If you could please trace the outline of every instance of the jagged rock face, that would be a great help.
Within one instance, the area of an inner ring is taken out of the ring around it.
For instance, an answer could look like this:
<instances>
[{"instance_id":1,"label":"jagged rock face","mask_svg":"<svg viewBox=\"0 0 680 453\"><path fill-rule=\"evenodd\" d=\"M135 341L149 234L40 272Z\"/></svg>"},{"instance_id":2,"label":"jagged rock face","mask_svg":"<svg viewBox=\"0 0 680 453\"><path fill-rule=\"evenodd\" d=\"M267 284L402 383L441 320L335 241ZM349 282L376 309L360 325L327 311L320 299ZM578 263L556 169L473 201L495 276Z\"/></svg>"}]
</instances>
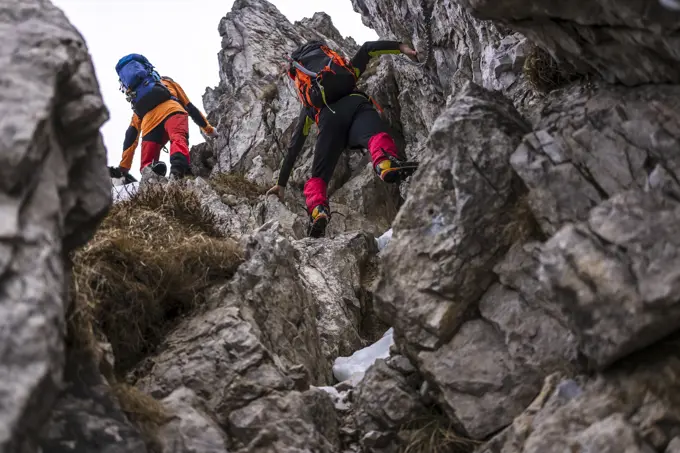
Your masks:
<instances>
[{"instance_id":1,"label":"jagged rock face","mask_svg":"<svg viewBox=\"0 0 680 453\"><path fill-rule=\"evenodd\" d=\"M3 321L0 337L4 345L0 368L0 451L33 451L25 442L37 442L38 435L59 395L65 358L63 337L65 313L68 307L66 288L68 265L63 258L90 238L98 222L110 204L110 183L106 173L106 153L98 129L109 117L102 101L91 62L83 40L60 10L45 0L9 0L0 5L0 116L0 159L3 163L0 173L0 313Z\"/></svg>"},{"instance_id":2,"label":"jagged rock face","mask_svg":"<svg viewBox=\"0 0 680 453\"><path fill-rule=\"evenodd\" d=\"M250 233L269 221L276 220L282 227L286 236L295 239L300 239L306 236L306 225L303 218L287 209L276 197L270 197L260 196L255 199L249 198L245 195L231 195L221 196L202 178L198 178L188 183L199 195L203 206L215 215L217 228L226 236L239 237Z\"/></svg>"},{"instance_id":3,"label":"jagged rock face","mask_svg":"<svg viewBox=\"0 0 680 453\"><path fill-rule=\"evenodd\" d=\"M203 175L220 172L240 171L248 178L264 185L273 185L284 157L297 120L301 105L292 82L284 73L287 63L283 56L310 39L324 39L334 48L351 58L359 48L352 39L343 39L326 14L318 13L311 18L292 24L272 5L263 0L236 1L232 10L221 22L219 29L223 38L220 56L221 80L219 87L206 91L204 102L210 118L219 130L219 138L206 145L194 148L195 171ZM390 57L383 57L380 61L373 62L360 80L359 88L376 99L403 155L412 157L417 155L444 103L443 91L431 76L419 69ZM341 158L329 186L331 209L345 216L335 216L329 228L330 235L359 230L382 233L393 220L396 210L389 207L399 204L399 192L378 180L374 173L366 170L368 152L347 152ZM310 176L316 132L313 127L290 178L286 200L289 209L306 217L301 189Z\"/></svg>"},{"instance_id":4,"label":"jagged rock face","mask_svg":"<svg viewBox=\"0 0 680 453\"><path fill-rule=\"evenodd\" d=\"M419 170L413 178L408 197L394 224L393 238L384 253L384 264L376 290L377 308L384 318L392 320L406 350L429 381L435 384L442 407L459 427L472 438L483 439L507 425L529 404L539 390L544 376L555 370L581 370L576 336L567 328L558 308L551 303L535 274L538 267L536 247L525 242L532 233L533 218L524 200L524 188L510 164L510 158L529 128L506 98L478 87L469 86L456 97L435 124Z\"/></svg>"},{"instance_id":5,"label":"jagged rock face","mask_svg":"<svg viewBox=\"0 0 680 453\"><path fill-rule=\"evenodd\" d=\"M222 50L219 55L220 61L220 84L215 91L207 91L204 101L209 115L220 131L220 137L213 146L216 157L213 171L249 170L255 158L260 155L264 164L272 170L277 170L298 116L300 105L292 82L283 72L287 63L284 56L309 39L325 39L328 44L350 56L357 50L354 41L342 39L325 14L318 14L312 19L293 25L271 4L262 0L241 0L234 3L232 10L220 23L219 30L222 40ZM314 137L310 135L309 140L313 143Z\"/></svg>"},{"instance_id":6,"label":"jagged rock face","mask_svg":"<svg viewBox=\"0 0 680 453\"><path fill-rule=\"evenodd\" d=\"M672 342L664 346L655 346L656 350L632 357L623 363L593 379L584 378L566 379L558 375L550 376L540 394L523 415L509 428L478 449L478 453L536 453L546 451L588 451L649 453L659 451L674 452L677 447L677 438L680 427L676 376L680 365Z\"/></svg>"},{"instance_id":7,"label":"jagged rock face","mask_svg":"<svg viewBox=\"0 0 680 453\"><path fill-rule=\"evenodd\" d=\"M360 440L362 447L367 451L395 451L398 447L397 431L409 423L427 416L428 410L422 400L419 391L422 381L416 370L405 357L396 355L386 360L380 359L370 368L353 394L354 416L355 423L363 434Z\"/></svg>"},{"instance_id":8,"label":"jagged rock face","mask_svg":"<svg viewBox=\"0 0 680 453\"><path fill-rule=\"evenodd\" d=\"M164 406L173 413L173 419L162 427L159 433L164 453L228 453L226 436L204 407L202 401L194 392L182 386L163 400Z\"/></svg>"},{"instance_id":9,"label":"jagged rock face","mask_svg":"<svg viewBox=\"0 0 680 453\"><path fill-rule=\"evenodd\" d=\"M515 177L508 162L509 155L514 151L528 127L510 104L502 98L470 85L469 90L456 99L435 123L428 147L420 157L421 166L411 182L409 195L394 224L395 233L384 254L385 264L376 290L385 319L394 320L394 326L402 332L408 344L418 349L436 349L442 341L446 342L461 323L469 306L477 300L493 280L491 269L500 256L515 240L504 231L511 218L508 214L520 194L514 185Z\"/></svg>"},{"instance_id":10,"label":"jagged rock face","mask_svg":"<svg viewBox=\"0 0 680 453\"><path fill-rule=\"evenodd\" d=\"M61 453L95 453L103 451L114 453L147 452L146 447L139 432L130 423L120 408L109 386L101 374L97 364L88 353L81 351L74 351L69 354L65 369L65 388L52 410L51 419L43 429L38 443L42 451Z\"/></svg>"},{"instance_id":11,"label":"jagged rock face","mask_svg":"<svg viewBox=\"0 0 680 453\"><path fill-rule=\"evenodd\" d=\"M367 301L360 297L365 273L371 259L377 250L374 239L371 235L358 233L336 237L333 241L316 241L307 239L293 244L300 258L298 266L303 284L310 295L314 298L317 312L316 316L322 352L328 363L340 356L347 356L363 346L362 338L366 335L361 330L364 314L368 311L366 305ZM333 380L327 379L328 384Z\"/></svg>"},{"instance_id":12,"label":"jagged rock face","mask_svg":"<svg viewBox=\"0 0 680 453\"><path fill-rule=\"evenodd\" d=\"M560 57L565 58L584 72L597 72L609 82L619 82L630 86L648 83L680 83L679 55L673 50L677 46L675 34L680 26L680 12L665 9L658 0L587 0L565 3L543 0L531 1L519 0L503 2L484 0L459 0L460 4L471 8L476 17L496 20L523 34Z\"/></svg>"},{"instance_id":13,"label":"jagged rock face","mask_svg":"<svg viewBox=\"0 0 680 453\"><path fill-rule=\"evenodd\" d=\"M432 13L432 35L434 62L431 69L435 72L435 76L448 95L454 91L462 78L469 80L487 89L501 91L511 99L521 111L525 105L530 105L534 97L522 73L522 68L532 46L525 37L493 22L476 19L456 1L438 1L426 0L426 3L434 6ZM423 2L411 0L351 0L355 10L361 14L364 24L375 29L382 38L413 42L424 60L427 47L427 40Z\"/></svg>"},{"instance_id":14,"label":"jagged rock face","mask_svg":"<svg viewBox=\"0 0 680 453\"><path fill-rule=\"evenodd\" d=\"M603 368L631 353L655 342L674 331L680 326L679 311L676 224L680 209L680 203L658 191L649 192L631 191L616 196L593 209L587 221L581 224L565 226L546 243L541 259L540 277L554 290L556 302L561 306L571 328L579 337L581 350L596 367Z\"/></svg>"},{"instance_id":15,"label":"jagged rock face","mask_svg":"<svg viewBox=\"0 0 680 453\"><path fill-rule=\"evenodd\" d=\"M328 232L331 237L344 231L365 231L377 237L390 228L391 220L396 216L399 207L397 203L399 197L398 186L387 184L377 178L368 157L363 170L347 182L333 194L333 216L328 228Z\"/></svg>"},{"instance_id":16,"label":"jagged rock face","mask_svg":"<svg viewBox=\"0 0 680 453\"><path fill-rule=\"evenodd\" d=\"M312 451L326 453L333 453L339 450L339 441L338 424L332 400L325 391L315 389L311 389L304 392L290 392L285 395L273 394L258 400L239 410L232 412L230 430L234 437L246 446L237 453L258 453L300 451ZM291 414L296 414L299 418L295 419Z\"/></svg>"},{"instance_id":17,"label":"jagged rock face","mask_svg":"<svg viewBox=\"0 0 680 453\"><path fill-rule=\"evenodd\" d=\"M659 165L676 180L680 174L680 159L675 151L679 138L680 117L677 116L679 87L675 86L647 86L630 89L606 86L576 87L555 93L540 112L541 119L536 125L533 133L527 135L512 157L512 166L531 190L529 201L536 218L546 233L553 234L566 223L586 220L591 208L615 194L631 189L641 189L645 187L650 166ZM669 181L677 190L677 183Z\"/></svg>"},{"instance_id":18,"label":"jagged rock face","mask_svg":"<svg viewBox=\"0 0 680 453\"><path fill-rule=\"evenodd\" d=\"M356 50L354 41L344 39L333 25L329 16L323 13L318 13L312 18L293 25L269 2L258 0L236 0L231 11L221 20L218 29L222 37L221 68L221 87L241 87L257 76L277 76L281 73L282 56L307 40L320 38L328 40L329 45L348 51Z\"/></svg>"},{"instance_id":19,"label":"jagged rock face","mask_svg":"<svg viewBox=\"0 0 680 453\"><path fill-rule=\"evenodd\" d=\"M292 241L284 235L285 229L275 222L268 222L252 235L244 237L246 248L245 261L230 282L215 290L206 309L183 321L166 339L158 355L151 357L136 370L137 386L158 399L172 399L172 393L185 388L200 398L189 405L194 407L202 401L229 435L229 447L249 452L262 451L279 451L311 445L319 451L334 452L339 441L338 427L332 402L325 392L307 391L310 384L325 385L332 381L331 361L339 355L347 355L364 345L361 329L362 314L365 310L361 286L363 269L377 250L372 236L358 233L323 241L307 239ZM188 429L206 425L206 419L193 409L194 416L178 424Z\"/></svg>"},{"instance_id":20,"label":"jagged rock face","mask_svg":"<svg viewBox=\"0 0 680 453\"><path fill-rule=\"evenodd\" d=\"M163 352L152 359L146 376L137 382L138 387L158 399L165 398L180 387L187 387L205 400L209 409L216 414L220 423L224 423L230 411L243 406L272 391L294 389L294 382L285 373L259 340L254 326L244 320L237 307L219 307L194 317L179 325L175 332L166 339Z\"/></svg>"},{"instance_id":21,"label":"jagged rock face","mask_svg":"<svg viewBox=\"0 0 680 453\"><path fill-rule=\"evenodd\" d=\"M445 410L473 438L482 439L506 425L527 406L537 393L546 374L557 370L567 373L578 372L580 368L577 337L565 327L561 317L549 309L550 302L539 289L535 274L539 264L534 245L517 243L494 269L502 283L496 283L482 296L478 304L479 316L463 324L451 341L434 352L423 352L419 355L422 362L421 370L440 388Z\"/></svg>"}]
</instances>

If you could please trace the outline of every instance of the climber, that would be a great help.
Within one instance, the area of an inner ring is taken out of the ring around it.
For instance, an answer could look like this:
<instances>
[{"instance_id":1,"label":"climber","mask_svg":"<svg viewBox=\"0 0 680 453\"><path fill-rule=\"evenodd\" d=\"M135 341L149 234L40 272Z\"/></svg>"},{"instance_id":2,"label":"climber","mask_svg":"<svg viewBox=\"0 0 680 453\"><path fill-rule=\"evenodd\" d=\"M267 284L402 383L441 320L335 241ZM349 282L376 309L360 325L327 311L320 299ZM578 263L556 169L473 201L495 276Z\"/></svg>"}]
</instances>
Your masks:
<instances>
[{"instance_id":1,"label":"climber","mask_svg":"<svg viewBox=\"0 0 680 453\"><path fill-rule=\"evenodd\" d=\"M140 171L150 165L152 170L160 175L165 177L166 169L165 163L159 161L161 149L170 141L170 177L180 179L190 172L190 160L188 144L188 116L200 127L203 136L215 137L217 133L204 116L190 101L180 85L169 77L159 75L151 64L143 55L131 54L120 59L116 66L122 93L126 93L126 98L131 104L133 111L132 119L125 136L122 158L118 168L124 173L129 172L140 135L142 133L142 146Z\"/></svg>"},{"instance_id":2,"label":"climber","mask_svg":"<svg viewBox=\"0 0 680 453\"><path fill-rule=\"evenodd\" d=\"M296 159L314 122L318 125L319 131L314 153L311 178L306 182L304 189L307 210L310 216L309 236L317 238L325 236L325 230L331 216L327 195L327 187L341 153L346 148L367 148L371 156L373 167L380 178L387 183L399 183L405 169L412 164L398 160L396 144L387 131L387 127L374 107L372 98L356 89L356 83L372 57L384 54L404 54L412 60L417 62L416 51L401 42L387 41L365 42L350 62L320 41L310 41L293 52L289 58L288 75L295 83L302 104L302 109L276 184L266 194L276 194L283 201L286 185Z\"/></svg>"}]
</instances>

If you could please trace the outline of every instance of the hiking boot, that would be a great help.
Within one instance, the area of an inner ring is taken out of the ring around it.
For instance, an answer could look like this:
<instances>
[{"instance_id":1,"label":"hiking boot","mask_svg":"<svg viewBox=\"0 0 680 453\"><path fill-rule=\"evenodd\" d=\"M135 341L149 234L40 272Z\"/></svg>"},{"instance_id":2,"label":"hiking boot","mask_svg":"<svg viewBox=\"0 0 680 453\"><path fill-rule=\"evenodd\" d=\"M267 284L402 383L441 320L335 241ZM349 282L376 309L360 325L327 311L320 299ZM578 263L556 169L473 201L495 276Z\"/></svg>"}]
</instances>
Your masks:
<instances>
[{"instance_id":1,"label":"hiking boot","mask_svg":"<svg viewBox=\"0 0 680 453\"><path fill-rule=\"evenodd\" d=\"M411 162L401 161L394 157L390 156L388 158L381 161L375 167L376 172L381 179L387 183L397 183L401 182L402 178L406 178L412 174L418 167L418 162Z\"/></svg>"},{"instance_id":2,"label":"hiking boot","mask_svg":"<svg viewBox=\"0 0 680 453\"><path fill-rule=\"evenodd\" d=\"M395 158L390 155L388 158L381 161L375 166L375 170L379 177L384 181L388 183L396 183L400 182L401 178L400 171L401 165L400 167L401 162Z\"/></svg>"},{"instance_id":3,"label":"hiking boot","mask_svg":"<svg viewBox=\"0 0 680 453\"><path fill-rule=\"evenodd\" d=\"M330 210L327 206L321 205L315 207L311 214L310 218L309 237L316 238L324 237L326 228L331 217Z\"/></svg>"},{"instance_id":4,"label":"hiking boot","mask_svg":"<svg viewBox=\"0 0 680 453\"><path fill-rule=\"evenodd\" d=\"M175 165L171 165L170 173L171 179L176 180L178 180L184 178L187 172L183 166Z\"/></svg>"},{"instance_id":5,"label":"hiking boot","mask_svg":"<svg viewBox=\"0 0 680 453\"><path fill-rule=\"evenodd\" d=\"M156 174L160 176L165 177L167 171L167 167L165 163L161 161L156 161L158 162L154 162L151 166L152 171Z\"/></svg>"}]
</instances>

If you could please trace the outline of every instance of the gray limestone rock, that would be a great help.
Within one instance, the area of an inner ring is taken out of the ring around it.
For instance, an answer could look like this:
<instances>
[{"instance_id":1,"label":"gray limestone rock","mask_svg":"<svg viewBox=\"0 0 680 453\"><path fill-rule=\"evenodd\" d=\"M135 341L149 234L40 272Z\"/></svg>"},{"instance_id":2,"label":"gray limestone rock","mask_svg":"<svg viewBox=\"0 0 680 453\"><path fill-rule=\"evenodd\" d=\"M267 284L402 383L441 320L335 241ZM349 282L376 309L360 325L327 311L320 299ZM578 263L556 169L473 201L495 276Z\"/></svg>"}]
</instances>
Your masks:
<instances>
[{"instance_id":1,"label":"gray limestone rock","mask_svg":"<svg viewBox=\"0 0 680 453\"><path fill-rule=\"evenodd\" d=\"M98 129L109 117L102 100L91 60L84 41L62 12L46 0L8 0L0 4L0 127L0 313L0 337L4 346L0 359L0 452L29 451L26 442L35 442L59 394L65 357L63 336L65 327L64 318L69 302L66 294L68 274L67 255L89 239L111 202L110 180L106 170L106 152Z\"/></svg>"}]
</instances>

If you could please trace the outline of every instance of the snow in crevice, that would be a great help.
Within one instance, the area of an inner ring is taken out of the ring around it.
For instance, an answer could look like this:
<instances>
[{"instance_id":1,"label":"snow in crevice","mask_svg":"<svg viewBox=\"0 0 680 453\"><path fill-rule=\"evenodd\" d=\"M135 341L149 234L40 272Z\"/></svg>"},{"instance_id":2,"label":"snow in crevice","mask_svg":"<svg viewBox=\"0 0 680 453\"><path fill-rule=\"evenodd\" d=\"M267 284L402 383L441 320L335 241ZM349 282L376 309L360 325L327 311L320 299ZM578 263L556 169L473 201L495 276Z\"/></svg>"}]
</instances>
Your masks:
<instances>
[{"instance_id":1,"label":"snow in crevice","mask_svg":"<svg viewBox=\"0 0 680 453\"><path fill-rule=\"evenodd\" d=\"M389 357L390 347L394 344L393 335L393 328L389 328L380 340L365 348L358 350L348 357L338 357L335 361L332 370L336 379L341 382L348 381L355 386L362 380L366 372L373 364L377 359L385 359Z\"/></svg>"},{"instance_id":2,"label":"snow in crevice","mask_svg":"<svg viewBox=\"0 0 680 453\"><path fill-rule=\"evenodd\" d=\"M388 230L382 235L378 238L375 239L378 249L381 251L385 248L391 239L392 237L392 228Z\"/></svg>"}]
</instances>

